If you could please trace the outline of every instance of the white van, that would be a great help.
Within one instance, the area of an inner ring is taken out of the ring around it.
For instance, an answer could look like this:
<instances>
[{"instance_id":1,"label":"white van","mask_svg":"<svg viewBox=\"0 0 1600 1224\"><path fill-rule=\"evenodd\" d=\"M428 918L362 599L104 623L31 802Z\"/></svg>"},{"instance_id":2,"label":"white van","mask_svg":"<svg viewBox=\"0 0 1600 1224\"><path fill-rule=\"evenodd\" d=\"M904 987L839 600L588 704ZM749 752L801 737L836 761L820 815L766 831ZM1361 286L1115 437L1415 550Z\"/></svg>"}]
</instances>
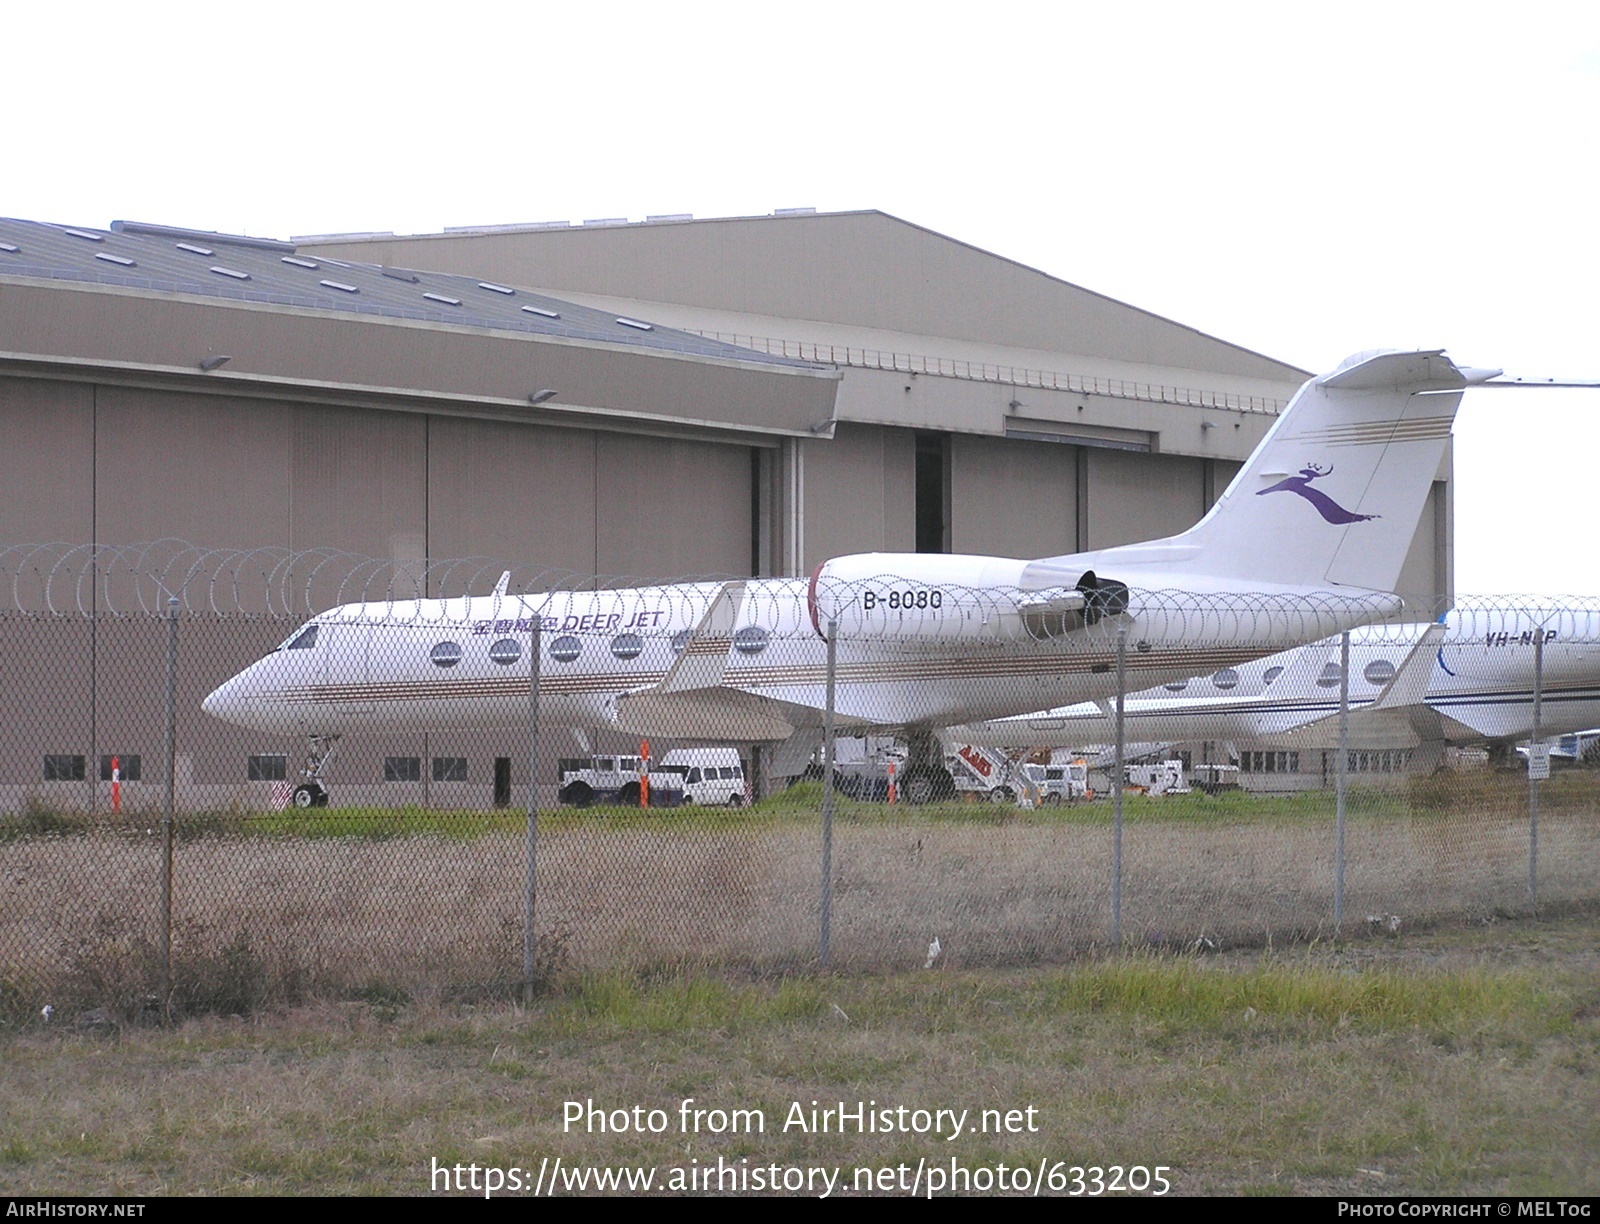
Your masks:
<instances>
[{"instance_id":1,"label":"white van","mask_svg":"<svg viewBox=\"0 0 1600 1224\"><path fill-rule=\"evenodd\" d=\"M677 775L673 785L683 790L685 804L739 807L746 802L745 772L737 748L699 748L674 750L667 753L659 764L652 764L652 776L669 773Z\"/></svg>"}]
</instances>

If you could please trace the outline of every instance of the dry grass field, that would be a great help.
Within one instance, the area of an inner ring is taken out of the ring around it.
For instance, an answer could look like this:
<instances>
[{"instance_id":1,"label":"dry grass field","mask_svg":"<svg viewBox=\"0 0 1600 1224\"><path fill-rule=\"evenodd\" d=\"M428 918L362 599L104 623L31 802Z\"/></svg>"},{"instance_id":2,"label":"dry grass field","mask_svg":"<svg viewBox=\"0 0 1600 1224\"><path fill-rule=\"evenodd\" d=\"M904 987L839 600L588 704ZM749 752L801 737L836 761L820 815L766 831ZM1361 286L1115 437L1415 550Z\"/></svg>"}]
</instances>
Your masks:
<instances>
[{"instance_id":1,"label":"dry grass field","mask_svg":"<svg viewBox=\"0 0 1600 1224\"><path fill-rule=\"evenodd\" d=\"M444 1193L435 1166L536 1169L559 1158L568 1171L628 1167L666 1179L715 1164L838 1171L840 1194L856 1190L858 1172L957 1163L968 1169L1163 1165L1174 1194L1592 1195L1600 1191L1600 906L1569 906L1546 918L1438 923L1431 930L1270 950L1082 957L1070 967L823 974L742 980L703 973L569 973L529 1006L381 996L209 1016L163 1027L66 1017L0 1032L0 1194ZM936 1136L783 1131L792 1102L964 1110L1032 1110L1033 1130ZM590 1101L604 1109L661 1108L664 1133L596 1133L563 1127L564 1103ZM684 1133L678 1110L686 1097L705 1108L762 1110L761 1133Z\"/></svg>"},{"instance_id":2,"label":"dry grass field","mask_svg":"<svg viewBox=\"0 0 1600 1224\"><path fill-rule=\"evenodd\" d=\"M377 996L452 1001L511 998L521 978L525 829L517 816L365 810L314 815L214 816L185 820L174 853L172 1006L181 1014L249 1012L263 1005ZM809 971L817 965L821 842L813 794L803 790L751 812L559 812L540 817L536 903L540 979L575 971L687 969L762 976ZM982 806L917 809L843 805L836 825L833 856L832 965L851 972L919 969L936 938L948 969L1056 964L1110 947L1112 933L1110 805L1027 813ZM1283 945L1334 935L1332 795L1281 798L1181 798L1130 802L1123 844L1123 947L1173 951ZM54 818L0 832L0 1017L27 1020L47 1004L65 1016L101 1008L134 1020L159 990L160 822L106 824ZM1345 938L1526 912L1528 859L1525 782L1474 779L1352 796L1346 848ZM1549 785L1540 827L1539 900L1552 905L1600 899L1600 818L1588 779Z\"/></svg>"}]
</instances>

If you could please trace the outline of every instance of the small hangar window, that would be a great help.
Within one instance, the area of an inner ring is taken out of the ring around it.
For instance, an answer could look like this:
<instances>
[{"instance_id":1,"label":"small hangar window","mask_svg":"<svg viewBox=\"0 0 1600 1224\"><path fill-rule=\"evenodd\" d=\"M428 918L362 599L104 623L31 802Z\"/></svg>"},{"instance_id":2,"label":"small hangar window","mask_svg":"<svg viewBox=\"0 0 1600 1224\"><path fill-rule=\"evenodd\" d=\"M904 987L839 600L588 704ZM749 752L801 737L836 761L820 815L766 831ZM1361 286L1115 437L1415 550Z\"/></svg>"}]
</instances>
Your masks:
<instances>
[{"instance_id":1,"label":"small hangar window","mask_svg":"<svg viewBox=\"0 0 1600 1224\"><path fill-rule=\"evenodd\" d=\"M102 781L108 782L112 781L113 760L117 760L118 780L124 782L141 781L141 756L137 754L107 754L100 757L100 776Z\"/></svg>"},{"instance_id":2,"label":"small hangar window","mask_svg":"<svg viewBox=\"0 0 1600 1224\"><path fill-rule=\"evenodd\" d=\"M517 640L509 638L504 638L494 642L489 648L489 658L498 665L507 666L515 663L520 659L522 652L521 644Z\"/></svg>"},{"instance_id":3,"label":"small hangar window","mask_svg":"<svg viewBox=\"0 0 1600 1224\"><path fill-rule=\"evenodd\" d=\"M434 782L467 782L467 759L458 757L434 757L432 763L432 776Z\"/></svg>"},{"instance_id":4,"label":"small hangar window","mask_svg":"<svg viewBox=\"0 0 1600 1224\"><path fill-rule=\"evenodd\" d=\"M582 642L577 636L566 635L555 639L550 643L549 650L550 657L558 662L569 663L577 659L582 650Z\"/></svg>"},{"instance_id":5,"label":"small hangar window","mask_svg":"<svg viewBox=\"0 0 1600 1224\"><path fill-rule=\"evenodd\" d=\"M285 781L287 777L287 756L283 754L262 754L247 756L247 781Z\"/></svg>"},{"instance_id":6,"label":"small hangar window","mask_svg":"<svg viewBox=\"0 0 1600 1224\"><path fill-rule=\"evenodd\" d=\"M434 646L430 652L430 659L433 664L442 668L451 668L460 662L462 655L462 648L458 643L451 641L443 641Z\"/></svg>"},{"instance_id":7,"label":"small hangar window","mask_svg":"<svg viewBox=\"0 0 1600 1224\"><path fill-rule=\"evenodd\" d=\"M1215 687L1222 690L1230 690L1238 685L1240 680L1239 672L1231 668L1223 668L1212 675L1212 681Z\"/></svg>"},{"instance_id":8,"label":"small hangar window","mask_svg":"<svg viewBox=\"0 0 1600 1224\"><path fill-rule=\"evenodd\" d=\"M416 782L421 780L420 757L384 757L384 782Z\"/></svg>"},{"instance_id":9,"label":"small hangar window","mask_svg":"<svg viewBox=\"0 0 1600 1224\"><path fill-rule=\"evenodd\" d=\"M638 657L642 653L643 647L643 642L639 634L621 634L612 640L610 649L612 654L620 660L631 660Z\"/></svg>"},{"instance_id":10,"label":"small hangar window","mask_svg":"<svg viewBox=\"0 0 1600 1224\"><path fill-rule=\"evenodd\" d=\"M85 779L86 760L82 754L49 754L44 757L44 781L80 781Z\"/></svg>"}]
</instances>

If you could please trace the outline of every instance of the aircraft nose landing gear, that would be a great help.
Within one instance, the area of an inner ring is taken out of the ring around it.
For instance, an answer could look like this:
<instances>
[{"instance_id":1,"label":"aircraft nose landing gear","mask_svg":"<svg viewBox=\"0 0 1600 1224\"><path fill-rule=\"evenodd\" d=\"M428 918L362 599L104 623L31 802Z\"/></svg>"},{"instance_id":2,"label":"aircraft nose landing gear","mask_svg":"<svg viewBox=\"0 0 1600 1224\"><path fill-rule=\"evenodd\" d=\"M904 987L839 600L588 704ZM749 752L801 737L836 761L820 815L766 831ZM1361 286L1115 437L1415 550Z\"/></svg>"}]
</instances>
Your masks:
<instances>
[{"instance_id":1,"label":"aircraft nose landing gear","mask_svg":"<svg viewBox=\"0 0 1600 1224\"><path fill-rule=\"evenodd\" d=\"M305 781L295 787L292 796L292 805L298 809L309 809L315 807L327 807L329 800L329 793L321 775L334 754L339 736L309 736L309 745L301 773Z\"/></svg>"}]
</instances>

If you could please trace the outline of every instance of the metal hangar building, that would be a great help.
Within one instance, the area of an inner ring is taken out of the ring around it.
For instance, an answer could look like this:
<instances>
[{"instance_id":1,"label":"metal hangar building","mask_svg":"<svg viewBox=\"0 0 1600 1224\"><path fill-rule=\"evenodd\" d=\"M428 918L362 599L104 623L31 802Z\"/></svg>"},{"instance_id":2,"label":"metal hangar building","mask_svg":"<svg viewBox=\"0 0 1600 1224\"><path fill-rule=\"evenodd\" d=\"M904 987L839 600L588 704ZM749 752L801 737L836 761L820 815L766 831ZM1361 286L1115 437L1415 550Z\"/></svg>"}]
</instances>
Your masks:
<instances>
[{"instance_id":1,"label":"metal hangar building","mask_svg":"<svg viewBox=\"0 0 1600 1224\"><path fill-rule=\"evenodd\" d=\"M1160 536L1187 528L1215 501L1307 372L882 213L793 210L760 217L493 227L410 237L364 234L275 241L119 221L107 229L0 219L0 422L10 452L1 549L56 540L106 550L174 539L198 549L338 552L426 575L427 595L458 595L491 565L425 568L427 560L479 557L517 568L640 579L802 574L830 556L883 549L1047 556ZM162 736L151 711L118 704L150 661L123 628L88 620L15 665L52 676L52 695L0 744L0 788L37 788L43 761L108 759L116 751L155 762ZM1402 587L1421 615L1451 594L1451 503L1447 460L1411 547ZM208 727L179 771L185 786L244 787L246 749L229 730ZM219 643L179 694L183 710L282 637L281 623ZM388 746L346 753L340 780L378 786ZM76 582L71 610L106 611L116 592L103 581ZM40 587L13 583L13 606L33 613ZM314 608L335 602L336 584L311 585ZM467 753L516 759L518 749L484 743Z\"/></svg>"}]
</instances>

